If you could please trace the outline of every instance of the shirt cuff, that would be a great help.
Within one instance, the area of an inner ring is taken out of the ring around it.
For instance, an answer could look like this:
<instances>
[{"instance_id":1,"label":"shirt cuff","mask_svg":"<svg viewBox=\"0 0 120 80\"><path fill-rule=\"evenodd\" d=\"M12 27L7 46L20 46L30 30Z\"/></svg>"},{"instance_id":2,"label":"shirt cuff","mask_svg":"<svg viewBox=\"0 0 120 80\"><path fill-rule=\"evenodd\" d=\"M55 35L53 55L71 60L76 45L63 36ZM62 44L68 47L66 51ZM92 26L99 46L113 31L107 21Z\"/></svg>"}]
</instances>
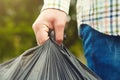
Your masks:
<instances>
[{"instance_id":1,"label":"shirt cuff","mask_svg":"<svg viewBox=\"0 0 120 80\"><path fill-rule=\"evenodd\" d=\"M57 9L63 11L68 14L69 12L70 0L44 0L44 4L41 11L46 10L44 9L52 8Z\"/></svg>"}]
</instances>

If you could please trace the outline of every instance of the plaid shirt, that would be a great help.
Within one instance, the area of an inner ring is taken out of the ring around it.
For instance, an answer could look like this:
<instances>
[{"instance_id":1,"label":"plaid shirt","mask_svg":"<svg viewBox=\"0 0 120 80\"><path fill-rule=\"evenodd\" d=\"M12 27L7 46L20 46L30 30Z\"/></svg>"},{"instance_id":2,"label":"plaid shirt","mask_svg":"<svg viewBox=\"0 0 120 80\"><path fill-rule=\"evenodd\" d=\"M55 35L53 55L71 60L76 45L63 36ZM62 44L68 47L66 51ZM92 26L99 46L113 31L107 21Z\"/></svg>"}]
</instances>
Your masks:
<instances>
[{"instance_id":1,"label":"plaid shirt","mask_svg":"<svg viewBox=\"0 0 120 80\"><path fill-rule=\"evenodd\" d=\"M103 33L110 35L120 35L120 0L77 0L77 18L78 26L80 26L80 24L87 24L91 26L96 30ZM68 15L69 10L70 0L44 0L44 4L43 9L50 8L55 8L63 11L67 13Z\"/></svg>"}]
</instances>

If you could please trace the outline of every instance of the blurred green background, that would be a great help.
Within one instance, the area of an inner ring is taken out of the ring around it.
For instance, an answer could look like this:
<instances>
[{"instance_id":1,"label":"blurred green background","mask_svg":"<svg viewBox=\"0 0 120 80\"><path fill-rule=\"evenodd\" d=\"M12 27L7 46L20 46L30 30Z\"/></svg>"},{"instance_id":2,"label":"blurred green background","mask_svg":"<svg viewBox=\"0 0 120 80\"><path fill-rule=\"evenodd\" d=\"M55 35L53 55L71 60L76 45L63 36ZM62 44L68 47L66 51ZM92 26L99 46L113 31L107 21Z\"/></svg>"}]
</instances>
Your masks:
<instances>
[{"instance_id":1,"label":"blurred green background","mask_svg":"<svg viewBox=\"0 0 120 80\"><path fill-rule=\"evenodd\" d=\"M37 45L36 42L34 34L32 29L32 25L39 14L40 12L40 10L43 4L43 0L0 0L0 63L4 62L5 61L18 56L24 52L26 50ZM76 0L72 0L71 2L69 18L70 19L67 25L66 24L66 28L65 32L67 37L66 38L64 41L64 43L69 50L78 58L84 63L86 63L83 53L83 51L82 42L80 38L78 38L77 30L76 17L76 11L75 7Z\"/></svg>"}]
</instances>

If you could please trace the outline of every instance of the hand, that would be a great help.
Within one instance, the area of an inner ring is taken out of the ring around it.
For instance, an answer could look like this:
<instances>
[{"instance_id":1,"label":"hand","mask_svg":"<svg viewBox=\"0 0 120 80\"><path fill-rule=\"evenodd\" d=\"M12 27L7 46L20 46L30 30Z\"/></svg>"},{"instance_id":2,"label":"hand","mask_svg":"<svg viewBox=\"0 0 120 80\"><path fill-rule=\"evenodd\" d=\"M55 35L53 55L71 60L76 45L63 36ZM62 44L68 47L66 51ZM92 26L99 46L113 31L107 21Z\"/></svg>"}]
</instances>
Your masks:
<instances>
[{"instance_id":1,"label":"hand","mask_svg":"<svg viewBox=\"0 0 120 80\"><path fill-rule=\"evenodd\" d=\"M55 9L47 9L41 12L41 13L33 24L33 27L32 27L34 31L36 38L38 44L44 44L44 43L48 38L49 40L49 38L48 34L49 30L53 30L55 33L55 39L58 44L61 44L63 40L64 33L65 23L66 25L67 16L65 12Z\"/></svg>"}]
</instances>

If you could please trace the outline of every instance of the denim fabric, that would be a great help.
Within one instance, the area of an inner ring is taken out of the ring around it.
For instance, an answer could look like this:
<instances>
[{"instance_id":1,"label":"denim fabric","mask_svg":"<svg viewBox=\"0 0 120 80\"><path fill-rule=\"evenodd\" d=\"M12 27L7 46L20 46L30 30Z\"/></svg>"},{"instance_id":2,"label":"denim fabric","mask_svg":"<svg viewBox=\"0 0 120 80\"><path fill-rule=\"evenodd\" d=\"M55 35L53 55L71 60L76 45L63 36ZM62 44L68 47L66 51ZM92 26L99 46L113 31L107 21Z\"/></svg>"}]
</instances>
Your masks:
<instances>
[{"instance_id":1,"label":"denim fabric","mask_svg":"<svg viewBox=\"0 0 120 80\"><path fill-rule=\"evenodd\" d=\"M90 68L104 80L120 80L120 36L112 36L106 35L97 31L93 29L89 26L85 24L84 24L80 26L80 35L82 39L83 43L84 51L85 56L87 60L87 64L89 68Z\"/></svg>"}]
</instances>

